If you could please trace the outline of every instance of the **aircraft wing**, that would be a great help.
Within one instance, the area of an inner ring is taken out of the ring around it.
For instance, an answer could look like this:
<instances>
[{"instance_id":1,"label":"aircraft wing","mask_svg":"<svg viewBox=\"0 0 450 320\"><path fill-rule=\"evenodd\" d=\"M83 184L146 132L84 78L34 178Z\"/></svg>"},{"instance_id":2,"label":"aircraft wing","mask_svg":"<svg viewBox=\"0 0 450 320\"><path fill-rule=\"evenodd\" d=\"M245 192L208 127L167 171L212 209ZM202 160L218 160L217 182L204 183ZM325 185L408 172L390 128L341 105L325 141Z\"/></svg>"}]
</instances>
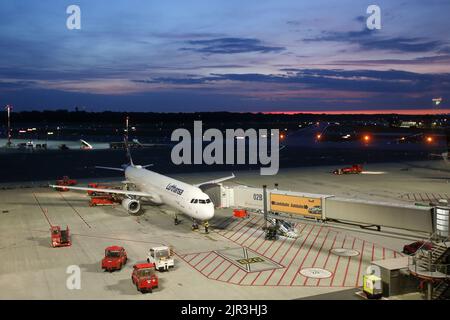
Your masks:
<instances>
[{"instance_id":1,"label":"aircraft wing","mask_svg":"<svg viewBox=\"0 0 450 320\"><path fill-rule=\"evenodd\" d=\"M199 187L206 184L214 184L222 182L236 177L235 176L232 172L232 175L230 176L225 177L214 180L212 180L204 182L197 184L196 184L193 186Z\"/></svg>"},{"instance_id":2,"label":"aircraft wing","mask_svg":"<svg viewBox=\"0 0 450 320\"><path fill-rule=\"evenodd\" d=\"M154 196L155 195L149 193L137 191L122 190L112 189L92 188L86 187L79 187L65 186L53 185L49 185L50 187L55 188L62 188L72 190L87 191L100 192L114 194L120 194L133 196L146 197L153 198Z\"/></svg>"}]
</instances>

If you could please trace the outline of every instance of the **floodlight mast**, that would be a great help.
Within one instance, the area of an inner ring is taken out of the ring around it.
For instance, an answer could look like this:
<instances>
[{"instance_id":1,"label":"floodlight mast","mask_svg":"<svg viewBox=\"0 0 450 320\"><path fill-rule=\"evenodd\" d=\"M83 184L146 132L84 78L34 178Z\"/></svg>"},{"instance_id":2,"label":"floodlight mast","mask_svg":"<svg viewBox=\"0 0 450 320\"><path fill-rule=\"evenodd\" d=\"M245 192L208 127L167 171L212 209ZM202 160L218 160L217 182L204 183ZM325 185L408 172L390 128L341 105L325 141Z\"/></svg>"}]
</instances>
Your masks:
<instances>
[{"instance_id":1,"label":"floodlight mast","mask_svg":"<svg viewBox=\"0 0 450 320\"><path fill-rule=\"evenodd\" d=\"M12 106L8 104L5 108L7 111L7 147L10 147L11 145L11 114Z\"/></svg>"}]
</instances>

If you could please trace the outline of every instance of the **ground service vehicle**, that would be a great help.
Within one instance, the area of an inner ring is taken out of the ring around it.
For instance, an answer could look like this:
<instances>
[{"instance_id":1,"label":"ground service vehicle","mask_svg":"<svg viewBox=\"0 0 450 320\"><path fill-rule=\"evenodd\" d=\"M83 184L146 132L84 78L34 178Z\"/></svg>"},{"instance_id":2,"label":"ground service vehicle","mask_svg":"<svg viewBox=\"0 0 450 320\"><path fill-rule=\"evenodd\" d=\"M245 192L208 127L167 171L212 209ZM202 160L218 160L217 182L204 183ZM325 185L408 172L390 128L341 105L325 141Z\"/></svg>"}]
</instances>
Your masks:
<instances>
[{"instance_id":1,"label":"ground service vehicle","mask_svg":"<svg viewBox=\"0 0 450 320\"><path fill-rule=\"evenodd\" d=\"M334 170L333 173L338 175L347 174L359 174L361 173L363 169L362 165L356 164L355 164L350 167L347 167Z\"/></svg>"},{"instance_id":2,"label":"ground service vehicle","mask_svg":"<svg viewBox=\"0 0 450 320\"><path fill-rule=\"evenodd\" d=\"M382 296L382 289L381 278L375 275L371 274L367 274L363 276L363 291L367 298L370 299L380 299Z\"/></svg>"},{"instance_id":3,"label":"ground service vehicle","mask_svg":"<svg viewBox=\"0 0 450 320\"><path fill-rule=\"evenodd\" d=\"M96 206L112 206L118 203L121 203L115 197L111 196L93 196L89 201L89 206L93 207Z\"/></svg>"},{"instance_id":4,"label":"ground service vehicle","mask_svg":"<svg viewBox=\"0 0 450 320\"><path fill-rule=\"evenodd\" d=\"M150 263L143 263L139 264L136 264L133 266L132 279L133 284L135 285L137 290L141 292L141 293L152 292L154 288L158 288L159 281L154 269L154 264Z\"/></svg>"},{"instance_id":5,"label":"ground service vehicle","mask_svg":"<svg viewBox=\"0 0 450 320\"><path fill-rule=\"evenodd\" d=\"M169 269L174 267L174 260L172 251L169 247L165 246L160 246L162 247L154 247L150 249L148 254L147 261L148 262L155 265L155 269L159 271L168 271Z\"/></svg>"},{"instance_id":6,"label":"ground service vehicle","mask_svg":"<svg viewBox=\"0 0 450 320\"><path fill-rule=\"evenodd\" d=\"M88 186L90 188L106 189L109 187L101 185L100 185L97 183L89 183ZM87 193L90 196L96 196L104 194L105 193L99 192L97 192L92 190L88 190Z\"/></svg>"},{"instance_id":7,"label":"ground service vehicle","mask_svg":"<svg viewBox=\"0 0 450 320\"><path fill-rule=\"evenodd\" d=\"M122 266L126 264L127 260L127 256L126 252L124 248L119 246L110 246L105 249L105 256L102 260L102 264L101 262L102 269L111 272L114 270L121 270Z\"/></svg>"},{"instance_id":8,"label":"ground service vehicle","mask_svg":"<svg viewBox=\"0 0 450 320\"><path fill-rule=\"evenodd\" d=\"M58 186L56 189L56 190L61 191L68 191L69 189L63 187L66 186L72 186L77 184L77 182L75 179L71 179L67 176L65 176L61 179L56 181L56 185ZM59 187L60 186L62 187Z\"/></svg>"},{"instance_id":9,"label":"ground service vehicle","mask_svg":"<svg viewBox=\"0 0 450 320\"><path fill-rule=\"evenodd\" d=\"M60 247L71 246L70 234L68 225L65 230L61 230L61 226L51 226L51 243L53 247Z\"/></svg>"}]
</instances>

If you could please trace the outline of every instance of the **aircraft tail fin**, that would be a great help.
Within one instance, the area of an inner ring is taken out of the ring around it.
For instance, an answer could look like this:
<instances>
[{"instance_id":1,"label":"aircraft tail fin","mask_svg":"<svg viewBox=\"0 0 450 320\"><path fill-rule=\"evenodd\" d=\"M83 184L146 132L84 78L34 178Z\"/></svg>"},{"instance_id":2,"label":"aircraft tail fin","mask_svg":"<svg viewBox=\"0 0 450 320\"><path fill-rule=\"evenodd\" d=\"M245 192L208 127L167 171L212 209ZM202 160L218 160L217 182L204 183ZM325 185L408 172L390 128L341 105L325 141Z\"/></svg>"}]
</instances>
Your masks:
<instances>
[{"instance_id":1,"label":"aircraft tail fin","mask_svg":"<svg viewBox=\"0 0 450 320\"><path fill-rule=\"evenodd\" d=\"M130 150L128 138L129 126L129 116L127 116L126 119L126 125L124 139L124 144L126 151L126 155L129 165L134 166Z\"/></svg>"}]
</instances>

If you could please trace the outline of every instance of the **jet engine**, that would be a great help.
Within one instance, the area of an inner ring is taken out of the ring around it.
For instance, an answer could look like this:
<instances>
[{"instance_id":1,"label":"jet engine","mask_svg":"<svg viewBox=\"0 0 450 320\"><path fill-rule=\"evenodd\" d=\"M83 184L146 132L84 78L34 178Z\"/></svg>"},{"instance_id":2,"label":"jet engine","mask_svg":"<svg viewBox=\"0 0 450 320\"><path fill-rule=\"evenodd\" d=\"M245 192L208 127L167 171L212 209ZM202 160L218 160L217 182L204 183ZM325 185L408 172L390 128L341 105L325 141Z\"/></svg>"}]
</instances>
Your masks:
<instances>
[{"instance_id":1,"label":"jet engine","mask_svg":"<svg viewBox=\"0 0 450 320\"><path fill-rule=\"evenodd\" d=\"M122 205L129 213L133 214L137 214L140 210L141 206L139 201L134 199L126 198L122 200Z\"/></svg>"}]
</instances>

